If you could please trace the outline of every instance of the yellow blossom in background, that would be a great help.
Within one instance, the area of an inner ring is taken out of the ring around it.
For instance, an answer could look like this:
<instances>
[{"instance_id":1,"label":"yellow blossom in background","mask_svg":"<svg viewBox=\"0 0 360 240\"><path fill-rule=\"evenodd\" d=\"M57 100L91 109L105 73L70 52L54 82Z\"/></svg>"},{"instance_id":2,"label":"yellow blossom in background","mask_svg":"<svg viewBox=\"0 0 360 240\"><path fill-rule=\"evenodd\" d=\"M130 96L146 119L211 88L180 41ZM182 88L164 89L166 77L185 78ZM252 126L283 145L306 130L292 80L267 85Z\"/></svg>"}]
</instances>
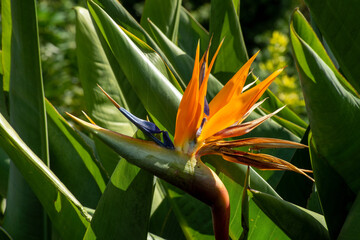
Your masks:
<instances>
[{"instance_id":1,"label":"yellow blossom in background","mask_svg":"<svg viewBox=\"0 0 360 240\"><path fill-rule=\"evenodd\" d=\"M293 60L289 57L287 55L289 47L289 37L285 34L275 30L272 34L268 44L266 48L262 50L263 59L259 65L260 71L264 73L270 73L283 66L289 65ZM301 90L299 84L298 78L296 74L292 74L288 69L285 69L285 74L280 75L274 82L271 90L276 94L279 99L300 115L305 115L305 104Z\"/></svg>"}]
</instances>

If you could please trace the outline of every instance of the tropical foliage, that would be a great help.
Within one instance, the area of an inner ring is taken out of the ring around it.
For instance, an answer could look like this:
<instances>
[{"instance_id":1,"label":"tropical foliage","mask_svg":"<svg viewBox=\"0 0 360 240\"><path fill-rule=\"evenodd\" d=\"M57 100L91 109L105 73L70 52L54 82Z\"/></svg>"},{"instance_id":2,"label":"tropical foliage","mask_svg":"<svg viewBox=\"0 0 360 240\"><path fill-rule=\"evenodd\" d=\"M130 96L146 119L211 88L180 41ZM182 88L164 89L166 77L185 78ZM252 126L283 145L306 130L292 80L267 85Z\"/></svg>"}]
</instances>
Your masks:
<instances>
[{"instance_id":1,"label":"tropical foliage","mask_svg":"<svg viewBox=\"0 0 360 240\"><path fill-rule=\"evenodd\" d=\"M275 94L266 89L260 101L243 124L250 124L259 119L267 119L250 132L236 139L237 143L257 137L283 139L275 144L305 143L309 148L236 148L232 153L246 152L250 156L270 156L286 160L291 169L313 169L314 183L303 175L303 171L263 171L236 162L223 160L220 156L205 156L195 164L187 153L203 116L205 90L196 88L200 95L194 103L202 106L195 113L196 128L175 127L178 109L187 109L179 102L188 95L186 86L197 83L192 79L194 66L203 66L200 54L213 58L218 46L222 44L208 77L206 99L210 103L225 85L249 59L239 19L240 0L212 0L208 32L181 5L181 1L146 0L140 22L136 21L117 0L87 0L86 8L76 7L76 46L79 77L84 95L84 109L91 123L75 118L64 119L44 96L44 83L46 79L40 57L39 38L35 1L1 0L2 30L0 112L0 239L215 239L261 239L358 239L360 235L359 195L360 185L359 129L357 125L359 110L360 71L357 65L360 61L358 26L360 5L354 0L343 2L332 0L325 2L305 0L309 11L304 11L311 21L307 20L298 8L294 10L289 25L291 51L301 83L309 126L279 99L283 91L280 86ZM228 224L223 216L218 199L226 190L230 207ZM263 77L245 73L246 84L257 80L259 84L249 89L262 89ZM211 141L215 133L203 139L212 151L215 143ZM221 126L217 126L215 121L207 121L220 130L229 126L220 118ZM114 105L98 86L102 87L118 106ZM290 77L280 75L284 82L294 81ZM265 63L258 64L271 71L275 71ZM281 37L274 35L275 47ZM284 49L270 49L281 54ZM175 135L175 149L171 145ZM198 54L195 48L200 41ZM188 118L178 116L183 122ZM210 40L212 47L207 51ZM190 117L191 111L184 114Z\"/></svg>"}]
</instances>

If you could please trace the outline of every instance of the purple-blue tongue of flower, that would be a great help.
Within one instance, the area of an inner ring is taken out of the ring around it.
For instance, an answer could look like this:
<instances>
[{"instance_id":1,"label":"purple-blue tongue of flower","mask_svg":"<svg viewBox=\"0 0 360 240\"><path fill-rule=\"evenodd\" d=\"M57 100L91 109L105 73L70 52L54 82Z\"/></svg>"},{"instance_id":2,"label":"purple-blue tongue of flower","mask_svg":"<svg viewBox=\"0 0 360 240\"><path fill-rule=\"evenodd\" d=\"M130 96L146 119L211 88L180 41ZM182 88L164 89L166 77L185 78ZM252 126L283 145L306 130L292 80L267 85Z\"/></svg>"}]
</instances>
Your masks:
<instances>
[{"instance_id":1,"label":"purple-blue tongue of flower","mask_svg":"<svg viewBox=\"0 0 360 240\"><path fill-rule=\"evenodd\" d=\"M119 109L122 114L137 127L147 136L153 140L154 142L163 147L170 149L174 149L174 146L172 141L171 140L167 131L163 131L158 128L154 123L141 119L132 114L124 108L120 107ZM156 134L160 134L158 133L162 133L163 141L162 143L158 138L157 138L153 135Z\"/></svg>"}]
</instances>

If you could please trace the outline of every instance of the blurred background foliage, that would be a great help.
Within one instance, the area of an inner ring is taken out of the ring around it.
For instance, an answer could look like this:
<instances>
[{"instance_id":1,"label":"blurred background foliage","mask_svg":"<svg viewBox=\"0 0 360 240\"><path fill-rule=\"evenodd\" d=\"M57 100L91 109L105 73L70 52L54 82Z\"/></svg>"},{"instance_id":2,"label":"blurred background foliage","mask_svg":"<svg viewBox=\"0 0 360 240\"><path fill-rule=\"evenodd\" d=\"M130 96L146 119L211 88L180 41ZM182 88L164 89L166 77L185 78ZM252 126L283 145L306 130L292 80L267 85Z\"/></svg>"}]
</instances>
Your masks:
<instances>
[{"instance_id":1,"label":"blurred background foliage","mask_svg":"<svg viewBox=\"0 0 360 240\"><path fill-rule=\"evenodd\" d=\"M272 84L271 89L281 100L306 121L307 121L303 97L300 88L295 66L290 53L288 26L291 13L296 6L304 6L303 0L241 0L240 11L240 21L242 25L243 35L250 56L260 49L261 51L253 66L256 75L263 79L276 69L287 66L284 73ZM60 113L67 111L79 115L85 104L82 99L83 92L78 79L75 38L75 13L71 8L75 6L84 6L84 2L80 0L41 0L37 3L41 50L41 57L43 69L45 93L46 97L57 107ZM183 5L207 30L209 25L210 0L183 0ZM126 0L120 1L133 16L139 20L142 13L144 4L143 0Z\"/></svg>"}]
</instances>

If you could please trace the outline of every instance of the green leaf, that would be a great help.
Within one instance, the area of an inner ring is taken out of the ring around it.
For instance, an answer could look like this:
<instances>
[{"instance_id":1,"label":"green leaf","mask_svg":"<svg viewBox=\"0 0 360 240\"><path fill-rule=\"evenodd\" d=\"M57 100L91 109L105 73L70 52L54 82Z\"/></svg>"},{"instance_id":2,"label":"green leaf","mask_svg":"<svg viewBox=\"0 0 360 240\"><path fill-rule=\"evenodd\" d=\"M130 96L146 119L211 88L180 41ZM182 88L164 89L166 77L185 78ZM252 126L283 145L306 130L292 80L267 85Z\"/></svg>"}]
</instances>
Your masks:
<instances>
[{"instance_id":1,"label":"green leaf","mask_svg":"<svg viewBox=\"0 0 360 240\"><path fill-rule=\"evenodd\" d=\"M278 113L273 119L278 123L283 126L289 130L298 137L301 138L305 133L306 127L307 129L308 124L306 123L288 107L286 107ZM268 98L262 105L262 109L267 113L273 112L280 108L284 106L284 102L283 104L268 88L264 93L262 98Z\"/></svg>"},{"instance_id":2,"label":"green leaf","mask_svg":"<svg viewBox=\"0 0 360 240\"><path fill-rule=\"evenodd\" d=\"M248 57L244 41L239 20L232 0L212 0L211 3L210 28L210 34L213 34L213 45L218 46L224 37L225 38L221 52L219 52L217 59L212 70L214 75L224 84L236 73L240 66L244 65L248 59ZM211 52L214 53L215 49Z\"/></svg>"},{"instance_id":3,"label":"green leaf","mask_svg":"<svg viewBox=\"0 0 360 240\"><path fill-rule=\"evenodd\" d=\"M213 231L211 213L209 206L196 199L185 193L179 189L167 183L162 181L162 186L166 192L166 196L171 205L174 212L178 220L184 235L185 235L186 239L214 239L214 235Z\"/></svg>"},{"instance_id":4,"label":"green leaf","mask_svg":"<svg viewBox=\"0 0 360 240\"><path fill-rule=\"evenodd\" d=\"M325 221L323 216L319 214L292 204L274 196L254 190L250 190L250 194L252 198L259 207L292 239L330 239L329 234L327 230Z\"/></svg>"},{"instance_id":5,"label":"green leaf","mask_svg":"<svg viewBox=\"0 0 360 240\"><path fill-rule=\"evenodd\" d=\"M164 238L162 238L154 234L149 232L147 238L149 240L164 240Z\"/></svg>"},{"instance_id":6,"label":"green leaf","mask_svg":"<svg viewBox=\"0 0 360 240\"><path fill-rule=\"evenodd\" d=\"M88 11L86 9L78 7L76 9L76 34L77 52L79 71L79 78L82 84L84 91L84 96L86 100L87 114L99 125L112 130L120 132L127 135L133 135L136 129L114 106L100 89L97 84L103 88L122 106L129 109L124 94L123 90L126 90L128 95L131 89L121 89L118 83L114 72L102 47ZM95 138L96 147L101 161L109 176L111 175L121 157L100 141Z\"/></svg>"},{"instance_id":7,"label":"green leaf","mask_svg":"<svg viewBox=\"0 0 360 240\"><path fill-rule=\"evenodd\" d=\"M241 203L241 225L243 229L243 231L239 239L246 239L248 238L249 226L249 201L250 199L248 194L248 190L250 182L250 166L248 166L245 178L245 182L243 186L243 189Z\"/></svg>"},{"instance_id":8,"label":"green leaf","mask_svg":"<svg viewBox=\"0 0 360 240\"><path fill-rule=\"evenodd\" d=\"M150 222L150 226L149 231L162 237L168 239L181 240L186 239L178 221L177 217L174 212L174 209L170 203L170 199L167 194L160 180L161 179L157 179L154 192L152 210Z\"/></svg>"},{"instance_id":9,"label":"green leaf","mask_svg":"<svg viewBox=\"0 0 360 240\"><path fill-rule=\"evenodd\" d=\"M39 53L39 44L35 1L27 1L11 0L11 8L12 26L7 28L12 28L11 41L11 52L9 98L9 107L10 123L27 145L48 165L48 145L45 110L43 86ZM13 238L43 239L47 238L46 216L41 205L21 174L13 164L10 165L8 196L4 223L4 227ZM9 56L4 56L5 62L9 60ZM4 69L8 69L7 65Z\"/></svg>"},{"instance_id":10,"label":"green leaf","mask_svg":"<svg viewBox=\"0 0 360 240\"><path fill-rule=\"evenodd\" d=\"M4 230L6 229L3 229L0 225L0 239L5 240L12 240L12 239L9 234Z\"/></svg>"},{"instance_id":11,"label":"green leaf","mask_svg":"<svg viewBox=\"0 0 360 240\"><path fill-rule=\"evenodd\" d=\"M11 54L11 47L12 27L11 6L11 0L2 0L1 3L1 22L2 30L1 28L2 34L2 59L3 75L1 83L2 83L1 88L1 89L5 91L9 91L10 76Z\"/></svg>"},{"instance_id":12,"label":"green leaf","mask_svg":"<svg viewBox=\"0 0 360 240\"><path fill-rule=\"evenodd\" d=\"M5 199L7 195L8 183L9 172L10 164L10 159L4 151L4 150L0 148L0 196L3 196Z\"/></svg>"},{"instance_id":13,"label":"green leaf","mask_svg":"<svg viewBox=\"0 0 360 240\"><path fill-rule=\"evenodd\" d=\"M178 46L190 56L194 59L195 57L195 50L197 46L197 42L200 40L201 45L200 48L201 52L205 52L208 44L209 38L209 34L196 20L184 7L181 7L180 14L180 18L178 40Z\"/></svg>"},{"instance_id":14,"label":"green leaf","mask_svg":"<svg viewBox=\"0 0 360 240\"><path fill-rule=\"evenodd\" d=\"M317 145L317 150L328 162L345 180L351 189L356 193L360 191L360 177L358 173L360 169L360 156L357 151L360 147L360 129L357 127L360 116L360 101L351 89L345 79L340 76L331 62L329 57L325 56L325 51L310 26L300 12L295 11L290 25L291 35L291 39L297 66L299 70L306 105L313 136Z\"/></svg>"},{"instance_id":15,"label":"green leaf","mask_svg":"<svg viewBox=\"0 0 360 240\"><path fill-rule=\"evenodd\" d=\"M360 38L359 34L356 34L359 30L358 22L360 22L360 17L358 13L360 12L360 6L356 0L342 2L334 0L330 0L323 4L321 2L312 0L305 0L310 9L312 16L330 48L340 66L340 68L348 80L359 93L360 89L360 70L357 63L360 62L360 50L359 46Z\"/></svg>"},{"instance_id":16,"label":"green leaf","mask_svg":"<svg viewBox=\"0 0 360 240\"><path fill-rule=\"evenodd\" d=\"M99 5L118 25L130 32L138 38L143 41L147 44L158 53L174 75L182 88L185 88L185 86L181 79L166 58L162 51L155 43L147 33L141 26L130 14L121 4L118 0L94 0L93 2Z\"/></svg>"},{"instance_id":17,"label":"green leaf","mask_svg":"<svg viewBox=\"0 0 360 240\"><path fill-rule=\"evenodd\" d=\"M360 230L358 226L359 226L360 220L360 195L358 194L351 208L344 224L339 235L338 239L341 240L345 239L349 240L352 239L354 240L360 236Z\"/></svg>"},{"instance_id":18,"label":"green leaf","mask_svg":"<svg viewBox=\"0 0 360 240\"><path fill-rule=\"evenodd\" d=\"M144 8L141 19L141 25L148 31L147 23L148 19L155 23L165 34L172 42L177 43L179 23L180 12L181 6L181 0L149 0L145 2Z\"/></svg>"},{"instance_id":19,"label":"green leaf","mask_svg":"<svg viewBox=\"0 0 360 240\"><path fill-rule=\"evenodd\" d=\"M316 141L310 133L309 138L309 142L311 161L313 168L316 185L318 191L319 197L330 235L332 239L337 239L343 225L348 214L350 208L353 203L355 196L344 180L329 164L327 159L319 153L316 147Z\"/></svg>"},{"instance_id":20,"label":"green leaf","mask_svg":"<svg viewBox=\"0 0 360 240\"><path fill-rule=\"evenodd\" d=\"M180 76L186 84L190 81L192 74L194 63L194 59L192 58L167 38L161 31L153 22L149 21L150 34L156 42L161 48L166 56L172 64ZM217 79L210 75L209 78L209 82L207 92L207 96L210 100L220 91L223 86ZM196 46L193 50L193 52L196 52ZM202 46L205 44L201 44Z\"/></svg>"},{"instance_id":21,"label":"green leaf","mask_svg":"<svg viewBox=\"0 0 360 240\"><path fill-rule=\"evenodd\" d=\"M233 0L234 8L236 12L237 16L240 16L240 0Z\"/></svg>"},{"instance_id":22,"label":"green leaf","mask_svg":"<svg viewBox=\"0 0 360 240\"><path fill-rule=\"evenodd\" d=\"M51 168L61 180L77 198L84 205L88 207L95 208L101 195L105 188L106 184L102 176L102 172L97 164L92 150L87 146L83 140L73 129L48 101L46 101L46 107L48 123L49 140L50 156L52 161ZM78 183L86 183L85 185Z\"/></svg>"},{"instance_id":23,"label":"green leaf","mask_svg":"<svg viewBox=\"0 0 360 240\"><path fill-rule=\"evenodd\" d=\"M83 236L91 218L80 203L56 176L32 151L22 140L1 114L0 116L0 144L12 160L40 201L47 213L54 227L61 235L65 239L81 239ZM25 238L29 239L29 235Z\"/></svg>"},{"instance_id":24,"label":"green leaf","mask_svg":"<svg viewBox=\"0 0 360 240\"><path fill-rule=\"evenodd\" d=\"M146 109L148 112L161 122L170 133L174 132L176 112L180 101L181 94L158 69L154 64L115 22L97 5L91 1L89 1L89 9L104 37L108 43L119 63L124 73ZM128 58L124 58L125 54Z\"/></svg>"},{"instance_id":25,"label":"green leaf","mask_svg":"<svg viewBox=\"0 0 360 240\"><path fill-rule=\"evenodd\" d=\"M145 55L156 67L170 82L179 92L183 92L181 87L174 76L164 61L157 52L144 42L138 39L136 36L124 29L123 28L124 31L127 35L133 42Z\"/></svg>"},{"instance_id":26,"label":"green leaf","mask_svg":"<svg viewBox=\"0 0 360 240\"><path fill-rule=\"evenodd\" d=\"M289 171L285 171L279 183L276 187L277 193L285 200L297 205L305 208L307 206L310 196L312 192L313 184L311 181L305 180L303 176L297 173ZM299 168L304 169L311 169L311 164L309 152L310 151L306 148L302 149L297 149L291 159L291 163ZM305 144L303 145L308 145L308 134L310 129L309 127L307 131L304 135L300 143Z\"/></svg>"},{"instance_id":27,"label":"green leaf","mask_svg":"<svg viewBox=\"0 0 360 240\"><path fill-rule=\"evenodd\" d=\"M128 239L146 239L148 234L148 227L152 201L154 181L152 174L133 165L122 159L118 164L112 175L104 193L101 198L94 214L91 224L88 229L84 239Z\"/></svg>"}]
</instances>

